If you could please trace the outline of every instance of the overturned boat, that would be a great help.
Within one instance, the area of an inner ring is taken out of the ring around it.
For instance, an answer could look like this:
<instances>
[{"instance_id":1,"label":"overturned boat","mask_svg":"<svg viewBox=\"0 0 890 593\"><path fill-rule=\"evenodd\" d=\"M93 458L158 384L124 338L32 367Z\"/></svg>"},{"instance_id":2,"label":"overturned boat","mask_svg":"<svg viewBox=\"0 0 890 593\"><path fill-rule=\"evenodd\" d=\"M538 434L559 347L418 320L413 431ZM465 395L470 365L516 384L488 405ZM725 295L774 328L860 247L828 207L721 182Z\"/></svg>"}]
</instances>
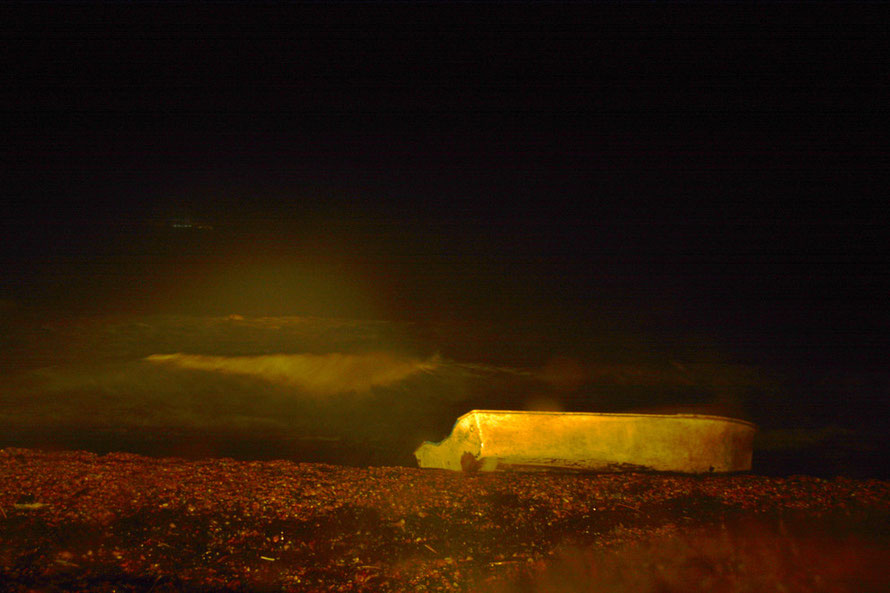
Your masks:
<instances>
[{"instance_id":1,"label":"overturned boat","mask_svg":"<svg viewBox=\"0 0 890 593\"><path fill-rule=\"evenodd\" d=\"M504 470L649 471L692 473L722 473L750 471L755 425L742 420L712 415L554 412L473 410L458 418L449 437L438 443L425 442L414 452L420 467L446 469L470 472Z\"/></svg>"}]
</instances>

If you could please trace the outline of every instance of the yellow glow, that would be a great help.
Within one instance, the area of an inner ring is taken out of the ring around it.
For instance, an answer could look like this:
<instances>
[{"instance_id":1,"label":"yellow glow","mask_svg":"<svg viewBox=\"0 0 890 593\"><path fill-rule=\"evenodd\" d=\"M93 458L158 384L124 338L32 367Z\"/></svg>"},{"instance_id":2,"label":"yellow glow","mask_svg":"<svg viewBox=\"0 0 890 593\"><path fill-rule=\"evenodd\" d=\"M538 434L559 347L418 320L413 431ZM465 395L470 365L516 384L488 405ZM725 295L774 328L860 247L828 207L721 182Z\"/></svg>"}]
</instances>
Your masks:
<instances>
[{"instance_id":1,"label":"yellow glow","mask_svg":"<svg viewBox=\"0 0 890 593\"><path fill-rule=\"evenodd\" d=\"M552 357L544 366L540 371L539 376L540 378L554 388L560 391L575 391L581 387L589 378L589 372L577 359L569 357ZM538 409L545 410L551 408L540 408Z\"/></svg>"},{"instance_id":2,"label":"yellow glow","mask_svg":"<svg viewBox=\"0 0 890 593\"><path fill-rule=\"evenodd\" d=\"M212 356L192 354L154 354L145 359L153 363L173 365L182 368L259 378L270 383L296 387L322 395L351 392L365 393L378 386L382 387L397 383L416 373L432 372L441 365L439 358L434 356L424 360L385 352L374 352L362 354L333 353L320 355L310 354L284 354L249 356Z\"/></svg>"},{"instance_id":3,"label":"yellow glow","mask_svg":"<svg viewBox=\"0 0 890 593\"><path fill-rule=\"evenodd\" d=\"M528 411L546 411L559 412L564 410L562 403L557 399L553 397L541 396L532 397L525 401L524 409Z\"/></svg>"}]
</instances>

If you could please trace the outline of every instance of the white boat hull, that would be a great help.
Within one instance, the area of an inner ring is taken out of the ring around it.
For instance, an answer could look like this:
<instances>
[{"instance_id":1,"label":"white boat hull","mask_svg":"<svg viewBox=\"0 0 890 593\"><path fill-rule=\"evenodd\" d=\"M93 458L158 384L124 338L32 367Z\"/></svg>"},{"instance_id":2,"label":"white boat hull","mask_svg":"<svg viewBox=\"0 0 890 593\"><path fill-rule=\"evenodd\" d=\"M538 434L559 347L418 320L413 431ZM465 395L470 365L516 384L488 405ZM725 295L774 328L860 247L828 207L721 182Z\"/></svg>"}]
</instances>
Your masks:
<instances>
[{"instance_id":1,"label":"white boat hull","mask_svg":"<svg viewBox=\"0 0 890 593\"><path fill-rule=\"evenodd\" d=\"M470 471L519 470L650 471L692 473L721 473L750 471L755 427L750 422L717 416L682 414L670 415L646 414L508 411L474 410L458 418L450 436L438 443L426 442L414 452L420 467Z\"/></svg>"}]
</instances>

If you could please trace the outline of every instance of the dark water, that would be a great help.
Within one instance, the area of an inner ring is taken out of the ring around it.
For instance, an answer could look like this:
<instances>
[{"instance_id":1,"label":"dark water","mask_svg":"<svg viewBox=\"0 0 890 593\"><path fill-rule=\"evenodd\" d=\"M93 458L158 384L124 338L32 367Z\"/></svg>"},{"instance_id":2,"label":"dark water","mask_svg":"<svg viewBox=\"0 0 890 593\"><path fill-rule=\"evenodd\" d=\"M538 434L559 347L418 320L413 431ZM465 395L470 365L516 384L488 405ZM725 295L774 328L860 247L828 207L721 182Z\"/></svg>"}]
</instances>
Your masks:
<instances>
[{"instance_id":1,"label":"dark water","mask_svg":"<svg viewBox=\"0 0 890 593\"><path fill-rule=\"evenodd\" d=\"M539 257L518 244L491 253L473 247L469 232L406 236L404 241L343 227L316 236L236 233L218 229L163 228L70 237L62 251L25 245L7 254L0 314L0 446L131 451L153 455L224 456L245 459L281 458L358 465L414 464L412 452L422 441L444 439L457 416L473 408L719 413L758 423L754 472L888 477L888 443L883 430L890 377L878 364L883 343L864 318L839 321L837 313L825 313L824 325L807 324L813 310L794 311L806 301L731 284L721 287L718 276L679 271L670 258L617 264L608 258Z\"/></svg>"}]
</instances>

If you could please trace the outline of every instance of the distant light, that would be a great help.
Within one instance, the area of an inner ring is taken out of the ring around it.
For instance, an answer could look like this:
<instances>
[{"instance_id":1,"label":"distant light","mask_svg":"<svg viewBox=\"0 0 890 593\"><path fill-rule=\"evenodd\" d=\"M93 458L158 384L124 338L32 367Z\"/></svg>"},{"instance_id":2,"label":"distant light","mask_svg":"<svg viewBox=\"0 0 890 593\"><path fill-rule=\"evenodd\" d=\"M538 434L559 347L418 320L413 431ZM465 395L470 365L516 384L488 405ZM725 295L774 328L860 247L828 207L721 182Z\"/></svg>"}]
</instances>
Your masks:
<instances>
[{"instance_id":1,"label":"distant light","mask_svg":"<svg viewBox=\"0 0 890 593\"><path fill-rule=\"evenodd\" d=\"M214 227L211 225L197 222L193 222L189 220L177 219L172 220L169 226L173 228L189 229L206 230L213 230Z\"/></svg>"}]
</instances>

